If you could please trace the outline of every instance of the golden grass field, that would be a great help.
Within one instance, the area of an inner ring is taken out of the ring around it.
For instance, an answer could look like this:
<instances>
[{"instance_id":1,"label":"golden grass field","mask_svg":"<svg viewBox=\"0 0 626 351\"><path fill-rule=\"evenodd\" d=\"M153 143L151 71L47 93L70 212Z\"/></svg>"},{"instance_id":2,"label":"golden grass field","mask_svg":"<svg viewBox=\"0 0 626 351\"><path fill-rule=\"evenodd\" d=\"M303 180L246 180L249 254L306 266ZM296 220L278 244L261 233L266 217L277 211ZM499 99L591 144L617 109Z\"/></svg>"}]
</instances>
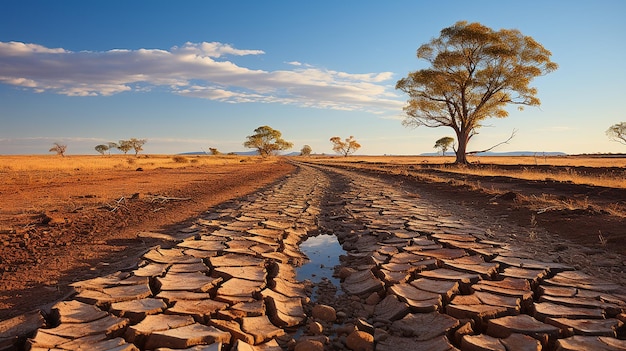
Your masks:
<instances>
[{"instance_id":1,"label":"golden grass field","mask_svg":"<svg viewBox=\"0 0 626 351\"><path fill-rule=\"evenodd\" d=\"M179 155L141 155L137 157L129 155L73 155L62 157L55 155L0 155L0 171L70 171L76 169L84 170L133 169L140 167L146 170L162 167L177 168L191 165L232 164L259 159L255 157L230 155L216 156L194 155L187 156Z\"/></svg>"},{"instance_id":2,"label":"golden grass field","mask_svg":"<svg viewBox=\"0 0 626 351\"><path fill-rule=\"evenodd\" d=\"M519 156L506 157L502 156L469 156L470 161L481 165L481 167L452 167L454 156L359 156L341 157L313 156L308 159L328 163L352 163L426 166L448 172L484 176L504 176L526 180L544 180L548 178L564 182L621 188L626 188L626 180L622 174L616 176L615 168L626 168L626 157L561 156L543 157ZM55 155L0 155L0 175L3 175L5 182L11 182L14 178L33 177L46 178L46 172L70 175L77 170L82 172L112 170L131 170L139 168L146 170L161 168L178 168L190 166L230 165L248 162L262 162L267 161L257 156L222 155L218 156L198 155L183 156L179 155L140 155L136 157L132 155L73 155L62 157ZM594 172L580 172L579 167L589 168ZM501 165L522 167L511 168L497 167ZM604 173L601 169L608 169Z\"/></svg>"}]
</instances>

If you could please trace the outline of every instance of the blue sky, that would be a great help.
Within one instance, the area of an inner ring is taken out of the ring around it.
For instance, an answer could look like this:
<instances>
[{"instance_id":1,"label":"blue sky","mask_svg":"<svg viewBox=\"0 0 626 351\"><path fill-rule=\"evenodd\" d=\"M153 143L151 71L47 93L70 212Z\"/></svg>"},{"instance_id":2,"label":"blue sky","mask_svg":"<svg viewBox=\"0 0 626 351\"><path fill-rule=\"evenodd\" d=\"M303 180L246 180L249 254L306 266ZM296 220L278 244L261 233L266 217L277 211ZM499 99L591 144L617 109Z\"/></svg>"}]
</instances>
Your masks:
<instances>
[{"instance_id":1,"label":"blue sky","mask_svg":"<svg viewBox=\"0 0 626 351\"><path fill-rule=\"evenodd\" d=\"M519 111L511 106L508 119L489 119L470 145L469 150L486 148L507 138L515 128L518 136L495 151L561 151L569 153L626 152L625 146L609 140L604 133L609 126L626 120L626 44L626 1L404 1L176 1L68 1L3 0L0 9L0 154L45 154L54 141L68 144L68 154L95 154L94 145L134 137L147 139L145 153L171 154L215 147L222 151L244 151L243 143L256 127L266 124L281 131L297 152L306 143L317 153L333 153L329 137L353 135L363 146L358 154L417 154L434 151L434 142L442 136L454 136L451 129L404 128L401 123L406 96L393 88L397 80L428 65L414 56L417 48L459 20L479 22L494 29L513 28L532 37L553 53L552 60L559 64L559 70L533 81L543 105Z\"/></svg>"}]
</instances>

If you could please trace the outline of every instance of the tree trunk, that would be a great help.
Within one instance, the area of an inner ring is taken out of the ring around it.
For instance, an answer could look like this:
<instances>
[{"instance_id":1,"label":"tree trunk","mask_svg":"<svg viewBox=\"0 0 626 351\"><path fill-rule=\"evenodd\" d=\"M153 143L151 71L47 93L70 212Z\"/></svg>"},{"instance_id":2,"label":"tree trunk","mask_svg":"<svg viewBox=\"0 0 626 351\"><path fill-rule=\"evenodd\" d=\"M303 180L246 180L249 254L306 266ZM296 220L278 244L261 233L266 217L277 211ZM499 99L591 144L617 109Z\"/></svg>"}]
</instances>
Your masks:
<instances>
[{"instance_id":1,"label":"tree trunk","mask_svg":"<svg viewBox=\"0 0 626 351\"><path fill-rule=\"evenodd\" d=\"M457 132L458 147L455 151L456 153L456 157L455 164L468 164L467 155L466 153L468 141L469 141L469 136L465 135L464 136L462 132Z\"/></svg>"}]
</instances>

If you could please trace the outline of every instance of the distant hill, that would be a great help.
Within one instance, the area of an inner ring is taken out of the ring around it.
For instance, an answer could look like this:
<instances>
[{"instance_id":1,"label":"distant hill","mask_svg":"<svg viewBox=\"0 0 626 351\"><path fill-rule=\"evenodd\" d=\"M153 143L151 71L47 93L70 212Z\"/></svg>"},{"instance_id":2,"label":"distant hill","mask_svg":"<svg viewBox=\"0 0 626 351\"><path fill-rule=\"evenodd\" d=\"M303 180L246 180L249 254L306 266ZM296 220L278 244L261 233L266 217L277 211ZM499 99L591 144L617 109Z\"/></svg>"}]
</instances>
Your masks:
<instances>
[{"instance_id":1,"label":"distant hill","mask_svg":"<svg viewBox=\"0 0 626 351\"><path fill-rule=\"evenodd\" d=\"M506 157L517 156L565 156L568 154L561 152L545 152L523 151L514 151L510 152L492 152L478 153L474 156L502 156ZM442 153L423 153L419 156L440 156ZM445 156L453 156L456 155L452 152L447 152Z\"/></svg>"}]
</instances>

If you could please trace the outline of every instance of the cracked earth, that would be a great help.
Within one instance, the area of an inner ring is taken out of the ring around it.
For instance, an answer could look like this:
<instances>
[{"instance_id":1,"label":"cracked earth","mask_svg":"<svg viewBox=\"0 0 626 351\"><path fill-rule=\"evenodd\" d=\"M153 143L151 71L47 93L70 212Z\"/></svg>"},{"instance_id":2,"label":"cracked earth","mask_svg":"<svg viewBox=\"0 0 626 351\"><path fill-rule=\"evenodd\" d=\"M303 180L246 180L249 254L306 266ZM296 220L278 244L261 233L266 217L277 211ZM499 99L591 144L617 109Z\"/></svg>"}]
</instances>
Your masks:
<instances>
[{"instance_id":1,"label":"cracked earth","mask_svg":"<svg viewBox=\"0 0 626 351\"><path fill-rule=\"evenodd\" d=\"M37 309L0 323L0 349L61 350L93 349L98 350L388 350L625 350L626 294L622 255L613 253L605 258L610 264L596 265L589 250L536 228L531 237L528 228L494 218L459 203L442 200L397 181L337 167L298 163L294 172L270 186L212 207L177 229L140 232L145 241L158 240L161 245L148 247L131 265L112 273L70 283L73 292L47 309ZM322 234L334 234L345 252L334 272L339 284L323 278L319 283L298 280L297 269L308 260L298 246L309 237Z\"/></svg>"}]
</instances>

